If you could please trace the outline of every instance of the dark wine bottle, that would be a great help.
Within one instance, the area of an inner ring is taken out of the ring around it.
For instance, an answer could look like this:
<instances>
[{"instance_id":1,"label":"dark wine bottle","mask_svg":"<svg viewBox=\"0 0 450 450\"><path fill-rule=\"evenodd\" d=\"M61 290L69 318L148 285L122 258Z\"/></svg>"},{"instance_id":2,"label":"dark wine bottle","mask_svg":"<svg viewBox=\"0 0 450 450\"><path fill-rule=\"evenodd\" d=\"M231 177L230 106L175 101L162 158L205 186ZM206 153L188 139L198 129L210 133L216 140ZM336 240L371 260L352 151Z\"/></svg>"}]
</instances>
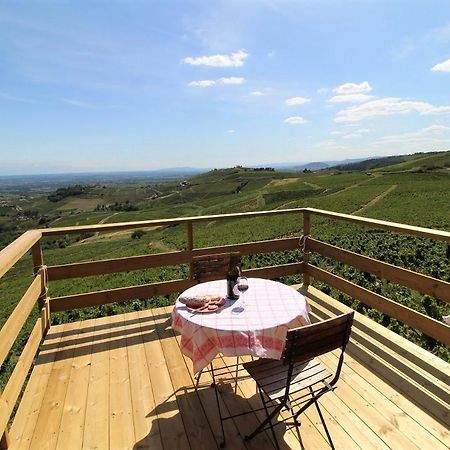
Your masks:
<instances>
[{"instance_id":1,"label":"dark wine bottle","mask_svg":"<svg viewBox=\"0 0 450 450\"><path fill-rule=\"evenodd\" d=\"M235 289L240 272L239 263L239 257L233 255L231 256L227 275L227 297L231 299L239 299L239 290Z\"/></svg>"}]
</instances>

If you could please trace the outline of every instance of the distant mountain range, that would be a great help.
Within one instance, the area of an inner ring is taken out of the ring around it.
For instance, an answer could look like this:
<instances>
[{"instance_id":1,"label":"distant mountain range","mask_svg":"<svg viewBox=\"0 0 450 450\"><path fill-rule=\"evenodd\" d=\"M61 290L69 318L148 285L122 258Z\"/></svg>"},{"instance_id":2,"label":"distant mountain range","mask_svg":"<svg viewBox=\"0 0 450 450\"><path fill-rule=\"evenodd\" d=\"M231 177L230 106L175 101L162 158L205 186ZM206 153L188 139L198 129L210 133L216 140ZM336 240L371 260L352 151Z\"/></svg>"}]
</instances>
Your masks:
<instances>
[{"instance_id":1,"label":"distant mountain range","mask_svg":"<svg viewBox=\"0 0 450 450\"><path fill-rule=\"evenodd\" d=\"M264 164L267 166L272 167L276 169L287 170L302 170L306 169L311 170L319 170L333 167L362 162L367 160L377 158L371 155L371 157L359 158L336 160L322 161L298 163L280 163Z\"/></svg>"}]
</instances>

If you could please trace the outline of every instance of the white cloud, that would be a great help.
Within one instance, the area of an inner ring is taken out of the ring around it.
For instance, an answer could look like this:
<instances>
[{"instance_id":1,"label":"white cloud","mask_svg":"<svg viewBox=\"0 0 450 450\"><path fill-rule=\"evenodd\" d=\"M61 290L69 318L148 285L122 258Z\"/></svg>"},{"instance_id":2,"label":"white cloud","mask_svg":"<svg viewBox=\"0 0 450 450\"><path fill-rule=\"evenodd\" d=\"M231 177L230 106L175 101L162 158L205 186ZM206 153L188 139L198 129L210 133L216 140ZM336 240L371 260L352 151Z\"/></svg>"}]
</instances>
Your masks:
<instances>
[{"instance_id":1,"label":"white cloud","mask_svg":"<svg viewBox=\"0 0 450 450\"><path fill-rule=\"evenodd\" d=\"M188 86L195 87L208 87L212 86L216 84L216 81L212 80L195 80L197 81L192 81L188 83Z\"/></svg>"},{"instance_id":2,"label":"white cloud","mask_svg":"<svg viewBox=\"0 0 450 450\"><path fill-rule=\"evenodd\" d=\"M231 134L236 132L235 131L234 129L230 129L226 131Z\"/></svg>"},{"instance_id":3,"label":"white cloud","mask_svg":"<svg viewBox=\"0 0 450 450\"><path fill-rule=\"evenodd\" d=\"M301 105L311 101L311 99L303 97L293 97L285 100L286 105L290 106Z\"/></svg>"},{"instance_id":4,"label":"white cloud","mask_svg":"<svg viewBox=\"0 0 450 450\"><path fill-rule=\"evenodd\" d=\"M228 85L239 85L245 83L245 78L239 77L222 77L216 80L198 80L192 81L188 83L188 86L195 87L200 87L204 88L206 87L210 87L217 84Z\"/></svg>"},{"instance_id":5,"label":"white cloud","mask_svg":"<svg viewBox=\"0 0 450 450\"><path fill-rule=\"evenodd\" d=\"M91 104L86 102L75 100L70 99L66 98L61 98L60 101L69 105L77 107L91 109L95 107Z\"/></svg>"},{"instance_id":6,"label":"white cloud","mask_svg":"<svg viewBox=\"0 0 450 450\"><path fill-rule=\"evenodd\" d=\"M291 125L295 125L304 124L306 121L303 117L299 116L293 116L288 118L284 120L284 122Z\"/></svg>"},{"instance_id":7,"label":"white cloud","mask_svg":"<svg viewBox=\"0 0 450 450\"><path fill-rule=\"evenodd\" d=\"M348 133L350 134L343 135L342 138L345 139L351 139L358 138L362 136L362 134L358 133Z\"/></svg>"},{"instance_id":8,"label":"white cloud","mask_svg":"<svg viewBox=\"0 0 450 450\"><path fill-rule=\"evenodd\" d=\"M35 100L28 98L11 95L10 95L6 93L0 92L0 99L2 99L10 101L25 103L35 103Z\"/></svg>"},{"instance_id":9,"label":"white cloud","mask_svg":"<svg viewBox=\"0 0 450 450\"><path fill-rule=\"evenodd\" d=\"M450 72L450 59L448 59L432 67L431 71L438 72Z\"/></svg>"},{"instance_id":10,"label":"white cloud","mask_svg":"<svg viewBox=\"0 0 450 450\"><path fill-rule=\"evenodd\" d=\"M215 67L240 67L244 65L245 60L248 56L248 53L243 50L239 50L230 54L220 54L207 56L191 57L187 57L182 61L186 64L197 66L202 66L200 65Z\"/></svg>"},{"instance_id":11,"label":"white cloud","mask_svg":"<svg viewBox=\"0 0 450 450\"><path fill-rule=\"evenodd\" d=\"M339 95L331 97L328 101L328 102L333 103L354 103L363 102L373 98L373 96L365 94L349 94L347 95Z\"/></svg>"},{"instance_id":12,"label":"white cloud","mask_svg":"<svg viewBox=\"0 0 450 450\"><path fill-rule=\"evenodd\" d=\"M356 83L350 83L352 82L345 83L333 89L333 91L337 94L343 95L352 94L363 94L372 91L372 88L369 83L370 82L364 81L358 84Z\"/></svg>"},{"instance_id":13,"label":"white cloud","mask_svg":"<svg viewBox=\"0 0 450 450\"><path fill-rule=\"evenodd\" d=\"M256 96L264 96L265 94L264 92L260 91L253 91L249 93L249 95Z\"/></svg>"},{"instance_id":14,"label":"white cloud","mask_svg":"<svg viewBox=\"0 0 450 450\"><path fill-rule=\"evenodd\" d=\"M408 100L404 100L400 98L388 97L367 102L362 104L349 107L338 112L334 120L338 123L351 122L357 122L367 118L397 114L405 114L414 111L422 115L426 115L446 113L450 113L450 106L435 106L429 103L425 102Z\"/></svg>"},{"instance_id":15,"label":"white cloud","mask_svg":"<svg viewBox=\"0 0 450 450\"><path fill-rule=\"evenodd\" d=\"M317 94L319 94L319 95L327 93L330 90L327 88L320 88L316 90Z\"/></svg>"},{"instance_id":16,"label":"white cloud","mask_svg":"<svg viewBox=\"0 0 450 450\"><path fill-rule=\"evenodd\" d=\"M413 132L408 132L395 135L391 135L385 136L379 139L378 142L391 143L412 141L415 142L419 140L426 140L435 139L436 136L441 136L446 134L450 134L450 127L435 124L418 130Z\"/></svg>"},{"instance_id":17,"label":"white cloud","mask_svg":"<svg viewBox=\"0 0 450 450\"><path fill-rule=\"evenodd\" d=\"M217 83L228 85L237 85L242 84L246 81L245 78L241 77L222 77L217 80Z\"/></svg>"}]
</instances>

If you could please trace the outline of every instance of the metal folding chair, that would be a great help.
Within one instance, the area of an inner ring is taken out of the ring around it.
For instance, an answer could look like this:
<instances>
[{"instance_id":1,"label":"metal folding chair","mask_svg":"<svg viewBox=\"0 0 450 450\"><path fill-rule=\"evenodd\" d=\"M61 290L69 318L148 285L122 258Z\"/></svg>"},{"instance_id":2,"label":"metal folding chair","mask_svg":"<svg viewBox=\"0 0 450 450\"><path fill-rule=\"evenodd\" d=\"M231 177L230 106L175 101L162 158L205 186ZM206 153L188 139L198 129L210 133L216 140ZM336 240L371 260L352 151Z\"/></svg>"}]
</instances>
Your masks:
<instances>
[{"instance_id":1,"label":"metal folding chair","mask_svg":"<svg viewBox=\"0 0 450 450\"><path fill-rule=\"evenodd\" d=\"M277 448L280 448L273 426L293 420L289 427L296 427L298 434L300 425L299 416L310 406L315 404L332 449L335 449L317 400L323 395L334 390L338 381L343 363L345 350L350 336L354 313L352 312L334 318L288 331L285 348L281 360L261 359L242 364L256 382L261 398L266 415L266 419L249 435L244 439L249 440L262 431L270 428ZM341 347L341 351L334 374L330 372L314 358ZM284 408L289 412L282 416L282 420L274 424L273 421Z\"/></svg>"}]
</instances>

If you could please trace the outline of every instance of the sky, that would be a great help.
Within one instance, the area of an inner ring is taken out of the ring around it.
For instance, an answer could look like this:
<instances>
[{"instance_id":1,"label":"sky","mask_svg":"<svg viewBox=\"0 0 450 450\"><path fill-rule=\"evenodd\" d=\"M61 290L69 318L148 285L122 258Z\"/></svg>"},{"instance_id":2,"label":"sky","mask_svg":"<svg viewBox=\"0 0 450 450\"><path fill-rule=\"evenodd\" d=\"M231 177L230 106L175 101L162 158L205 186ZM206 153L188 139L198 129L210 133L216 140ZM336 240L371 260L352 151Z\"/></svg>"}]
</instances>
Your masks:
<instances>
[{"instance_id":1,"label":"sky","mask_svg":"<svg viewBox=\"0 0 450 450\"><path fill-rule=\"evenodd\" d=\"M144 170L186 166L208 168L333 160L445 150L450 149L450 2L429 0L295 0L199 1L185 0L0 1L0 175L67 172Z\"/></svg>"}]
</instances>

